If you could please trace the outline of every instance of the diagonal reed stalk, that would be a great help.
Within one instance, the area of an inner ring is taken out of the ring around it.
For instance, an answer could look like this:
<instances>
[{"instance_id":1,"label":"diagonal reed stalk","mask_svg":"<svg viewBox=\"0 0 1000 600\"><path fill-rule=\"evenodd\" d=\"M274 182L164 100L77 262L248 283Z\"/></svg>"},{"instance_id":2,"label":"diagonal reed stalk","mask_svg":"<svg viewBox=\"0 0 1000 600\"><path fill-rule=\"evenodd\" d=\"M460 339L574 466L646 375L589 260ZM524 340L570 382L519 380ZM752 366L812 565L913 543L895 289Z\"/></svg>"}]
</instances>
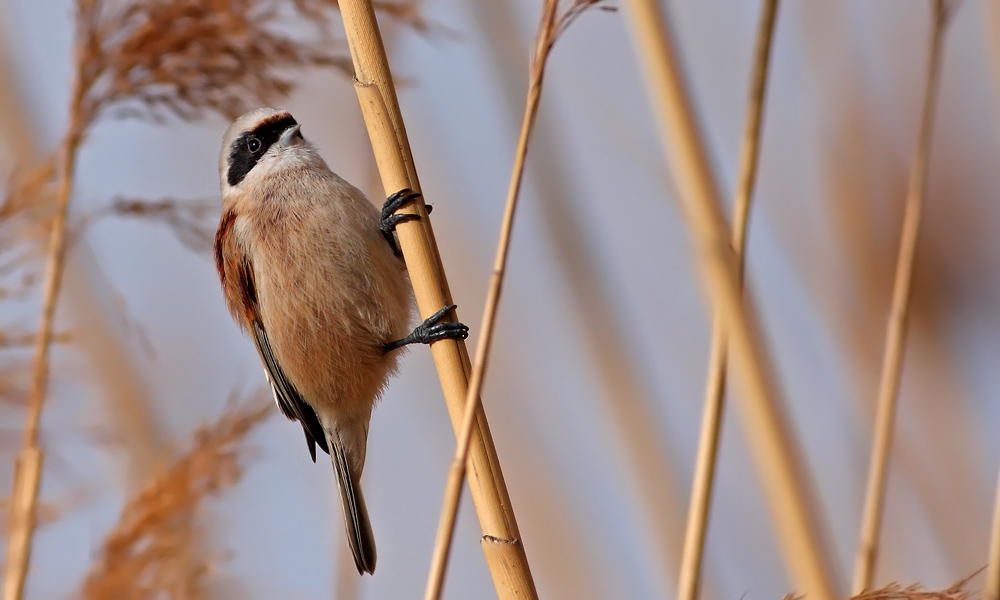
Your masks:
<instances>
[{"instance_id":1,"label":"diagonal reed stalk","mask_svg":"<svg viewBox=\"0 0 1000 600\"><path fill-rule=\"evenodd\" d=\"M992 526L989 539L988 563L986 569L986 579L983 592L983 600L1000 600L1000 474L998 480Z\"/></svg>"},{"instance_id":2,"label":"diagonal reed stalk","mask_svg":"<svg viewBox=\"0 0 1000 600\"><path fill-rule=\"evenodd\" d=\"M1000 475L998 475L993 519L988 542L988 562L985 568L985 579L983 591L983 600L1000 600Z\"/></svg>"},{"instance_id":3,"label":"diagonal reed stalk","mask_svg":"<svg viewBox=\"0 0 1000 600\"><path fill-rule=\"evenodd\" d=\"M526 185L533 185L547 237L574 302L567 309L578 325L583 352L589 356L605 422L616 438L623 455L633 496L623 510L638 510L644 537L651 550L642 562L651 567L659 584L661 597L676 589L676 567L680 559L684 527L684 507L676 461L656 414L656 404L647 375L637 364L630 328L622 326L617 294L606 277L600 277L602 268L578 205L574 188L579 181L560 144L564 133L544 117L536 122L531 142L535 168L526 173ZM510 41L517 38L517 6L503 2L479 2L474 6L479 30L491 52L494 72L502 77L504 107L517 119L521 114L524 95L522 89L523 53ZM597 590L580 572L595 573L581 554L579 562L565 557L573 542L565 542L557 555L577 567L563 579L552 584L567 594L570 588Z\"/></svg>"},{"instance_id":4,"label":"diagonal reed stalk","mask_svg":"<svg viewBox=\"0 0 1000 600\"><path fill-rule=\"evenodd\" d=\"M831 558L821 536L819 515L796 442L787 419L750 296L741 290L738 264L730 242L715 182L682 77L672 38L661 4L655 0L629 0L627 13L640 64L654 106L670 170L677 183L682 210L697 244L697 257L714 315L718 315L732 344L733 361L740 393L736 396L752 454L768 503L787 567L797 590L815 600L832 600L838 596Z\"/></svg>"},{"instance_id":5,"label":"diagonal reed stalk","mask_svg":"<svg viewBox=\"0 0 1000 600\"><path fill-rule=\"evenodd\" d=\"M355 71L355 85L384 188L388 193L407 188L419 191L419 183L371 0L341 0L339 4ZM536 591L484 411L478 406L469 455L471 466L467 479L483 532L481 543L500 598L537 598ZM397 231L421 316L427 317L452 301L424 203L421 199L412 206L422 219L400 224ZM460 340L443 340L432 345L431 349L453 426L459 436L468 386L469 358L464 342Z\"/></svg>"},{"instance_id":6,"label":"diagonal reed stalk","mask_svg":"<svg viewBox=\"0 0 1000 600\"><path fill-rule=\"evenodd\" d=\"M878 547L884 506L888 457L891 445L906 338L910 295L920 223L926 191L926 183L934 113L939 85L943 37L949 14L943 0L933 0L933 20L928 61L927 77L917 143L909 179L904 211L901 237L895 275L878 393L874 437L852 588L855 595L871 587L878 554Z\"/></svg>"},{"instance_id":7,"label":"diagonal reed stalk","mask_svg":"<svg viewBox=\"0 0 1000 600\"><path fill-rule=\"evenodd\" d=\"M694 600L698 598L705 541L713 488L725 394L728 346L722 319L717 315L713 321L713 333L701 429L678 584L678 600ZM770 52L779 0L765 0L761 9L753 60L753 67L734 203L731 243L736 256L741 284L744 272L746 239L750 207L757 171L766 84Z\"/></svg>"},{"instance_id":8,"label":"diagonal reed stalk","mask_svg":"<svg viewBox=\"0 0 1000 600\"><path fill-rule=\"evenodd\" d=\"M78 75L75 80L71 102L69 130L63 141L58 162L59 181L54 218L52 222L46 256L41 320L35 345L24 445L17 458L11 506L10 529L4 573L3 600L17 600L22 597L27 573L35 521L43 455L39 443L39 428L42 408L47 394L49 367L49 352L53 336L54 317L64 270L67 240L66 222L76 153L81 142L85 121L83 102L86 88ZM82 53L78 52L76 57L78 74L82 64Z\"/></svg>"},{"instance_id":9,"label":"diagonal reed stalk","mask_svg":"<svg viewBox=\"0 0 1000 600\"><path fill-rule=\"evenodd\" d=\"M504 278L513 222L522 181L528 144L537 114L548 55L558 35L578 13L597 2L592 0L575 0L560 18L558 14L559 0L545 0L536 37L536 45L531 62L527 98L500 232L495 261L485 304L476 353L476 359L465 401L465 410L458 435L458 441L449 472L432 562L425 594L425 600L437 600L441 595L461 493L462 481L466 474L466 467L487 364L495 327L495 320Z\"/></svg>"}]
</instances>

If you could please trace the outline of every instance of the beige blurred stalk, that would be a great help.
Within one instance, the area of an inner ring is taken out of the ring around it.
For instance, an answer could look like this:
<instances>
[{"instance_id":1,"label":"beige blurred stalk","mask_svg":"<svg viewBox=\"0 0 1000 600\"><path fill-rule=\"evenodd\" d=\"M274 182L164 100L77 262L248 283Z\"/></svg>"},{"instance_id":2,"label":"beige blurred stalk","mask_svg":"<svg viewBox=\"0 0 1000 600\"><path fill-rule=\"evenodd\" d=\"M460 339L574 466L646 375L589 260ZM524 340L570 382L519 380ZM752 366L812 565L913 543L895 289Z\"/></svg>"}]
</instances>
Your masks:
<instances>
[{"instance_id":1,"label":"beige blurred stalk","mask_svg":"<svg viewBox=\"0 0 1000 600\"><path fill-rule=\"evenodd\" d=\"M598 396L624 454L644 523L644 535L655 550L649 558L664 596L675 587L673 575L680 556L682 502L675 466L669 459L672 453L664 432L657 424L655 401L649 390L648 381L636 366L630 341L625 339L625 329L614 325L620 319L601 274L601 270L576 206L570 168L560 146L561 134L544 118L535 124L532 145L534 167L526 175L537 190L537 202L554 250L570 288L581 340L590 356L594 376L602 391ZM504 100L512 118L519 118L523 92L524 54L512 40L520 40L513 5L505 2L477 2L471 7L493 58L494 70L503 80ZM613 324L596 329L593 323Z\"/></svg>"},{"instance_id":2,"label":"beige blurred stalk","mask_svg":"<svg viewBox=\"0 0 1000 600\"><path fill-rule=\"evenodd\" d=\"M698 266L704 279L713 311L719 315L730 339L739 392L736 396L758 474L767 499L782 552L796 590L816 600L832 600L839 596L833 564L822 535L818 509L801 460L801 453L788 424L770 361L762 340L760 326L748 294L742 294L736 257L729 241L719 195L682 78L674 44L662 7L656 0L629 0L625 5L642 72L652 100L671 172L678 186L681 206L697 245Z\"/></svg>"},{"instance_id":3,"label":"beige blurred stalk","mask_svg":"<svg viewBox=\"0 0 1000 600\"><path fill-rule=\"evenodd\" d=\"M931 35L926 86L918 139L910 176L904 211L902 232L894 281L877 402L874 437L852 588L856 595L872 586L877 556L885 498L888 457L892 439L906 338L909 303L920 223L926 192L927 170L939 80L944 31L948 17L944 0L934 0L934 18Z\"/></svg>"},{"instance_id":4,"label":"beige blurred stalk","mask_svg":"<svg viewBox=\"0 0 1000 600\"><path fill-rule=\"evenodd\" d=\"M986 579L983 591L983 600L1000 600L1000 474L998 477L993 520L989 540L988 562L986 570Z\"/></svg>"},{"instance_id":5,"label":"beige blurred stalk","mask_svg":"<svg viewBox=\"0 0 1000 600\"><path fill-rule=\"evenodd\" d=\"M50 345L52 341L55 311L62 279L66 251L66 221L76 150L80 143L83 126L80 107L83 99L84 89L77 77L73 87L69 130L64 139L57 159L59 182L54 215L47 247L44 275L42 312L34 352L31 386L28 401L24 446L16 458L11 505L10 529L4 573L3 600L16 600L22 597L30 553L43 457L39 442L39 428L42 406L47 393Z\"/></svg>"},{"instance_id":6,"label":"beige blurred stalk","mask_svg":"<svg viewBox=\"0 0 1000 600\"><path fill-rule=\"evenodd\" d=\"M822 122L822 179L828 198L821 224L833 234L834 247L824 250L811 227L800 227L801 210L794 190L775 193L775 199L790 198L792 203L775 207L784 226L777 229L821 311L829 320L827 328L840 345L854 381L849 405L852 426L861 437L874 432L875 400L909 167L913 154L896 143L877 92L857 67L868 60L870 52L860 48L850 6L842 3L810 3L793 26L804 30L804 57L824 99L817 116ZM949 330L958 298L953 288L981 278L984 249L979 236L970 236L963 222L971 218L989 223L993 216L974 194L960 193L953 161L944 160L936 177L941 189L953 189L946 212L955 217L936 221L920 242L921 259L911 293L906 362L908 366L907 428L894 430L890 491L895 488L915 502L931 532L942 569L960 573L981 559L982 551L967 541L983 531L982 520L954 512L954 497L970 498L969 510L988 511L975 466L983 457L980 437L968 435L975 423L955 358L949 351ZM912 39L909 19L894 19L892 27L881 27L881 55L895 64L914 64L912 47L899 41ZM904 535L909 528L905 512L886 514L881 537ZM895 546L880 550L879 567L899 571L908 553ZM908 104L919 114L923 80L899 90L897 105ZM906 4L909 13L926 14L931 6L925 3ZM944 144L962 133L943 130ZM941 411L941 397L953 398L946 411ZM885 72L866 76L884 80ZM866 3L867 13L876 7Z\"/></svg>"},{"instance_id":7,"label":"beige blurred stalk","mask_svg":"<svg viewBox=\"0 0 1000 600\"><path fill-rule=\"evenodd\" d=\"M679 600L696 600L699 591L706 534L713 490L725 395L728 348L728 341L721 316L714 317L705 400L680 571L677 596ZM732 246L736 256L741 285L744 272L746 239L751 200L756 179L769 57L778 6L778 0L766 0L762 5L755 46L747 111L734 202L734 214L732 224Z\"/></svg>"},{"instance_id":8,"label":"beige blurred stalk","mask_svg":"<svg viewBox=\"0 0 1000 600\"><path fill-rule=\"evenodd\" d=\"M450 550L466 466L481 392L495 328L496 316L505 273L513 222L521 187L529 142L538 110L548 55L558 35L572 17L574 9L581 11L596 2L573 2L560 17L558 0L545 0L537 33L529 73L529 84L525 106L495 259L482 318L474 366L468 389L456 450L449 473L431 568L424 600L437 600L441 596Z\"/></svg>"},{"instance_id":9,"label":"beige blurred stalk","mask_svg":"<svg viewBox=\"0 0 1000 600\"><path fill-rule=\"evenodd\" d=\"M341 0L339 4L355 70L355 85L385 190L390 193L406 188L419 190L419 183L372 5L370 0ZM480 407L478 411L470 453L471 468L467 478L483 531L482 546L500 598L533 598L537 596L511 504L484 412ZM399 225L398 234L421 316L426 317L452 301L424 203L418 200L414 207L423 218ZM469 358L462 340L445 340L432 345L431 350L437 369L453 426L459 432L468 382Z\"/></svg>"}]
</instances>

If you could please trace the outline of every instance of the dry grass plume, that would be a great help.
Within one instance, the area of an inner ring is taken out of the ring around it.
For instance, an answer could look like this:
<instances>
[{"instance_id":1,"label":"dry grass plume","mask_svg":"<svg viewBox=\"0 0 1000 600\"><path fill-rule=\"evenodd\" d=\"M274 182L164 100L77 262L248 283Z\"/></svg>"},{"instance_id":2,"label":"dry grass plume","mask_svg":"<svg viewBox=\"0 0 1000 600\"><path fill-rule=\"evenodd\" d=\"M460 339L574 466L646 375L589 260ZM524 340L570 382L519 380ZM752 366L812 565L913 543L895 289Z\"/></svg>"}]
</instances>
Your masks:
<instances>
[{"instance_id":1,"label":"dry grass plume","mask_svg":"<svg viewBox=\"0 0 1000 600\"><path fill-rule=\"evenodd\" d=\"M209 570L209 564L192 560L187 550L199 531L198 515L205 500L218 495L239 481L242 473L241 459L246 437L255 426L275 411L269 403L255 402L227 412L215 423L201 428L195 433L191 448L136 495L128 500L116 525L107 536L83 585L81 595L87 600L122 600L161 597L164 593L171 598L204 598L204 582Z\"/></svg>"}]
</instances>

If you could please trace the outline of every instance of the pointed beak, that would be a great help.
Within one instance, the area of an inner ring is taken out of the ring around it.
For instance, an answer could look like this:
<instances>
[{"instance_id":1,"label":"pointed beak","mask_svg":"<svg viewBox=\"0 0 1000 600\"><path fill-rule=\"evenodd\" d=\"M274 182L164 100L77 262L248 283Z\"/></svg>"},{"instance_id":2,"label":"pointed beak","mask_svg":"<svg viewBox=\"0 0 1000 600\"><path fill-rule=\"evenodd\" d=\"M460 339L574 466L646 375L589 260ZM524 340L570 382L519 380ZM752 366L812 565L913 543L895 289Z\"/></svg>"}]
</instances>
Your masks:
<instances>
[{"instance_id":1,"label":"pointed beak","mask_svg":"<svg viewBox=\"0 0 1000 600\"><path fill-rule=\"evenodd\" d=\"M301 138L299 132L301 125L297 124L291 127L290 127L284 131L279 139L279 144L283 147L288 147L298 142Z\"/></svg>"}]
</instances>

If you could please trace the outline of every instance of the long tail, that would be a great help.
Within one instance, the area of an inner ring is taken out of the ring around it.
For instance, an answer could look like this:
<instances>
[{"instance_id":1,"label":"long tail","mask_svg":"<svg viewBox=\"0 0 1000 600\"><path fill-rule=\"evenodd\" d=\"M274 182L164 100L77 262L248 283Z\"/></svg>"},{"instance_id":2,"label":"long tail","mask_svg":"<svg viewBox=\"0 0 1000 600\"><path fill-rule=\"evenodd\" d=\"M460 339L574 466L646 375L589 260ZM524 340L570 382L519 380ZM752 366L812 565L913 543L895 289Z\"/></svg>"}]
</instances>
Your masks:
<instances>
[{"instance_id":1,"label":"long tail","mask_svg":"<svg viewBox=\"0 0 1000 600\"><path fill-rule=\"evenodd\" d=\"M359 574L368 573L373 575L376 562L376 547L366 506L360 484L360 472L356 478L352 473L345 451L339 441L332 440L333 435L328 436L328 444L333 465L338 479L348 539Z\"/></svg>"}]
</instances>

